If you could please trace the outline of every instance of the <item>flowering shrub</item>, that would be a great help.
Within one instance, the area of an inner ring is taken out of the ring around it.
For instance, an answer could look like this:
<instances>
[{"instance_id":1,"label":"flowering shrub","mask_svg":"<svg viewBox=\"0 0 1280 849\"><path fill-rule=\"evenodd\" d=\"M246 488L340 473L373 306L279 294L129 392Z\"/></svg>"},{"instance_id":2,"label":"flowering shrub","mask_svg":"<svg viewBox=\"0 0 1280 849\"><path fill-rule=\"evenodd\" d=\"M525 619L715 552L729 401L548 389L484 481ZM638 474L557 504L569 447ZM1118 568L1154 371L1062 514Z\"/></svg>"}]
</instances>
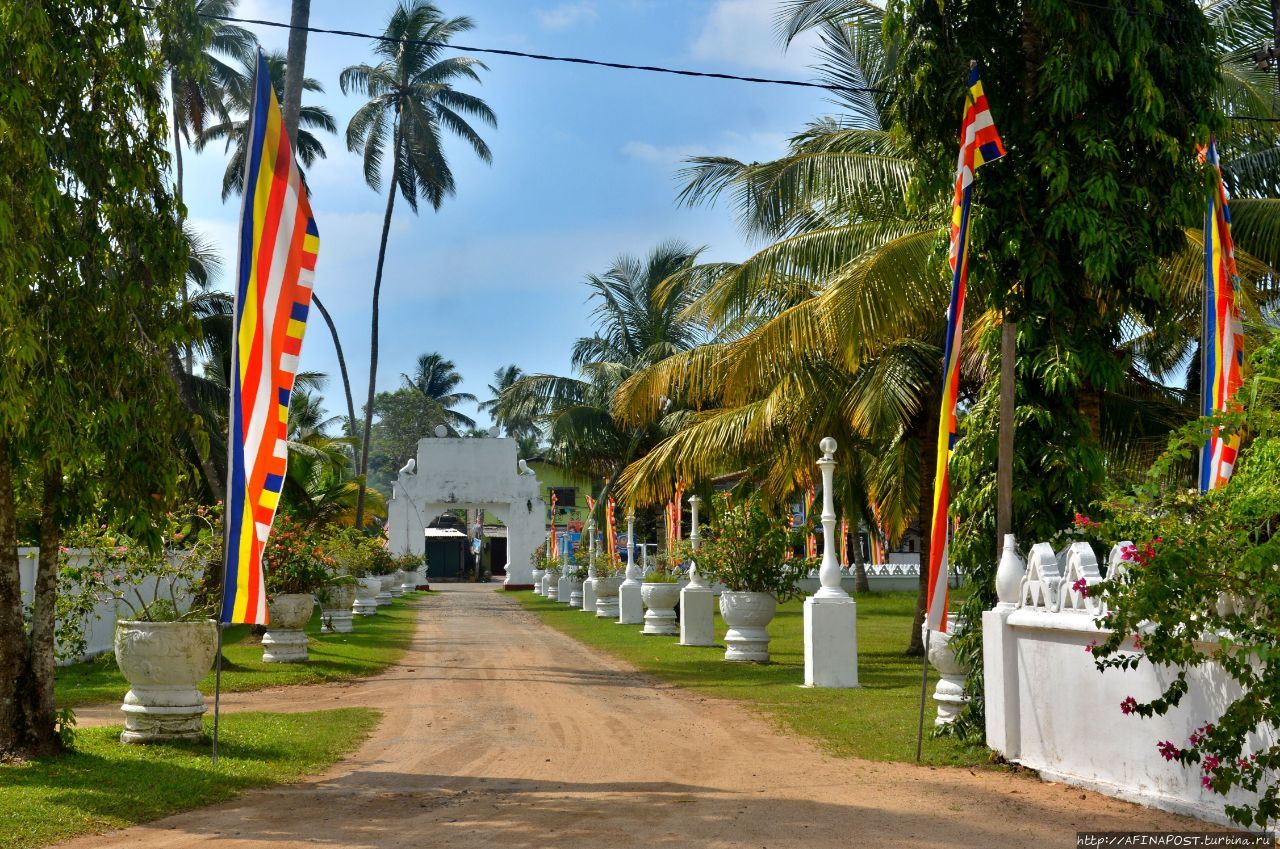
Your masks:
<instances>
[{"instance_id":1,"label":"flowering shrub","mask_svg":"<svg viewBox=\"0 0 1280 849\"><path fill-rule=\"evenodd\" d=\"M201 582L210 571L208 566L222 558L223 534L220 507L188 505L179 510L165 514L156 532L161 547L146 546L103 525L86 525L67 534L61 550L57 598L58 654L61 659L78 658L86 649L85 625L99 604L112 601L127 612L120 618L151 622L200 620L214 616L217 592L199 592Z\"/></svg>"},{"instance_id":2,"label":"flowering shrub","mask_svg":"<svg viewBox=\"0 0 1280 849\"><path fill-rule=\"evenodd\" d=\"M1173 440L1167 453L1133 494L1110 499L1101 523L1080 516L1079 525L1097 529L1104 538L1135 541L1123 552L1124 566L1112 579L1090 589L1101 594L1109 610L1098 624L1111 630L1107 639L1089 648L1100 670L1135 668L1146 661L1179 670L1162 694L1147 702L1128 696L1117 707L1122 713L1146 717L1162 715L1181 702L1189 688L1187 669L1206 662L1218 664L1243 691L1216 716L1210 716L1185 740L1151 741L1162 757L1199 770L1203 787L1221 795L1236 788L1257 796L1256 803L1226 806L1226 813L1239 824L1264 827L1280 815L1280 802L1274 777L1280 769L1280 744L1261 744L1257 732L1280 729L1280 502L1280 336L1254 356L1255 374L1237 397L1248 400L1247 410L1189 426ZM1195 459L1208 425L1244 430L1255 437L1242 451L1229 484L1203 495L1195 490L1169 487L1179 465Z\"/></svg>"},{"instance_id":3,"label":"flowering shrub","mask_svg":"<svg viewBox=\"0 0 1280 849\"><path fill-rule=\"evenodd\" d=\"M803 543L805 528L793 529L788 518L775 516L767 512L758 493L753 492L737 504L731 502L727 493L718 494L712 501L713 523L703 537L698 554L699 571L710 580L720 582L733 591L766 592L782 601L799 594L797 582L816 567L816 561L805 558L786 559L793 546Z\"/></svg>"},{"instance_id":4,"label":"flowering shrub","mask_svg":"<svg viewBox=\"0 0 1280 849\"><path fill-rule=\"evenodd\" d=\"M286 515L277 515L263 555L264 575L268 596L314 592L330 581L337 570L337 564L325 551L318 534L313 530L300 525Z\"/></svg>"},{"instance_id":5,"label":"flowering shrub","mask_svg":"<svg viewBox=\"0 0 1280 849\"><path fill-rule=\"evenodd\" d=\"M587 580L590 555L585 538L573 551L571 557L571 570L570 575L574 580L582 581ZM601 559L597 555L597 562Z\"/></svg>"},{"instance_id":6,"label":"flowering shrub","mask_svg":"<svg viewBox=\"0 0 1280 849\"><path fill-rule=\"evenodd\" d=\"M371 569L380 556L380 549L384 548L380 540L352 527L334 527L326 530L319 542L320 546L335 563L338 570L347 575L358 578L371 574Z\"/></svg>"}]
</instances>

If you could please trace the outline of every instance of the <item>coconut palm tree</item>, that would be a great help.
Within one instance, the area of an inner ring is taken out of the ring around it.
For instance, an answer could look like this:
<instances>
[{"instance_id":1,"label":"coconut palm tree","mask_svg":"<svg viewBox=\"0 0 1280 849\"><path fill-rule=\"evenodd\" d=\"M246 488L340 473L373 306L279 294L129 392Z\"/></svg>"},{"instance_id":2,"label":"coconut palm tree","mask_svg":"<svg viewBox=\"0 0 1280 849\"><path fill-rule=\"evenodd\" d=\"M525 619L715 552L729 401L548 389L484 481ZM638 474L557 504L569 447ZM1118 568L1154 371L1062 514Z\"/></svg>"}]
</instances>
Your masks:
<instances>
[{"instance_id":1,"label":"coconut palm tree","mask_svg":"<svg viewBox=\"0 0 1280 849\"><path fill-rule=\"evenodd\" d=\"M250 31L219 19L234 16L238 0L160 0L153 11L158 24L155 45L169 80L169 92L172 105L175 155L175 192L180 201L183 195L183 141L190 143L204 132L211 117L225 118L227 111L224 99L243 83L227 60L238 60L245 65L253 61L256 39Z\"/></svg>"},{"instance_id":2,"label":"coconut palm tree","mask_svg":"<svg viewBox=\"0 0 1280 849\"><path fill-rule=\"evenodd\" d=\"M222 182L222 200L242 193L248 140L248 123L252 107L254 78L257 68L257 59L246 60L240 70L234 72L237 81L227 89L225 96L226 116L219 122L205 128L196 139L195 150L202 151L212 143L223 142L230 155ZM332 116L323 106L302 105L299 115L299 129L293 141L294 151L302 166L311 167L315 161L327 157L321 141L311 130L336 133L337 129ZM265 54L265 61L276 96L281 98L286 83L287 69L283 53L274 51ZM323 93L324 87L315 79L307 78L303 81L304 92Z\"/></svg>"},{"instance_id":3,"label":"coconut palm tree","mask_svg":"<svg viewBox=\"0 0 1280 849\"><path fill-rule=\"evenodd\" d=\"M498 409L502 395L526 375L519 366L513 364L497 368L494 372L493 382L487 385L492 397L478 404L480 410L491 414L496 424L504 429L508 436L520 439L539 436L539 431L535 422L531 418L511 419L500 416Z\"/></svg>"},{"instance_id":4,"label":"coconut palm tree","mask_svg":"<svg viewBox=\"0 0 1280 849\"><path fill-rule=\"evenodd\" d=\"M405 388L416 390L428 398L439 403L444 409L447 424L459 431L475 428L474 419L452 409L460 403L477 401L474 394L456 391L463 378L457 371L454 362L444 358L438 351L419 355L413 375L402 374L401 379Z\"/></svg>"},{"instance_id":5,"label":"coconut palm tree","mask_svg":"<svg viewBox=\"0 0 1280 849\"><path fill-rule=\"evenodd\" d=\"M490 148L466 119L471 118L496 127L496 116L482 100L453 87L461 78L479 82L477 70L487 67L477 60L459 56L440 58L446 44L456 35L475 26L468 17L445 18L437 7L424 0L403 0L392 15L374 51L380 61L377 65L361 64L346 68L339 77L343 93L357 93L370 98L354 114L347 128L348 150L362 152L366 182L376 191L381 189L383 163L390 147L391 167L387 200L372 291L370 372L359 468L363 476L367 473L372 417L376 390L379 338L379 299L389 231L396 195L400 195L416 214L419 199L425 199L437 210L456 189L455 179L444 152L443 137L446 131L462 138L483 161L491 162ZM365 485L362 481L356 519L362 523Z\"/></svg>"}]
</instances>

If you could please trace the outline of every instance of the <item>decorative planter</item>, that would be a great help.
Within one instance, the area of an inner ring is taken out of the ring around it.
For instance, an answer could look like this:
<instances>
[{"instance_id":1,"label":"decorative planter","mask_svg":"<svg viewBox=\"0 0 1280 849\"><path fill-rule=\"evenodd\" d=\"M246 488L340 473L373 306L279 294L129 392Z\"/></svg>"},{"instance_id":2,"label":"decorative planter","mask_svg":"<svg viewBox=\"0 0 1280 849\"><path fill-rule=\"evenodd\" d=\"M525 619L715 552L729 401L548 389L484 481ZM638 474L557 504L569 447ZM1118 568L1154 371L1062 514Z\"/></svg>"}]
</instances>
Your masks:
<instances>
[{"instance_id":1,"label":"decorative planter","mask_svg":"<svg viewBox=\"0 0 1280 849\"><path fill-rule=\"evenodd\" d=\"M377 596L380 590L381 583L379 578L374 576L360 578L356 588L353 611L356 615L367 616L376 614L377 602Z\"/></svg>"},{"instance_id":2,"label":"decorative planter","mask_svg":"<svg viewBox=\"0 0 1280 849\"><path fill-rule=\"evenodd\" d=\"M619 612L619 589L624 579L621 575L608 577L599 577L595 578L596 604L596 615L600 618L617 619Z\"/></svg>"},{"instance_id":3,"label":"decorative planter","mask_svg":"<svg viewBox=\"0 0 1280 849\"><path fill-rule=\"evenodd\" d=\"M396 578L394 574L383 575L377 576L380 584L377 596L377 602L378 606L382 606L389 605L393 599L392 588L396 582Z\"/></svg>"},{"instance_id":4,"label":"decorative planter","mask_svg":"<svg viewBox=\"0 0 1280 849\"><path fill-rule=\"evenodd\" d=\"M262 636L263 662L304 662L308 660L308 638L302 629L310 619L315 605L315 600L311 593L278 594L268 600L269 623L267 632Z\"/></svg>"},{"instance_id":5,"label":"decorative planter","mask_svg":"<svg viewBox=\"0 0 1280 849\"><path fill-rule=\"evenodd\" d=\"M542 593L542 579L545 574L545 570L539 569L534 569L532 572L533 590L534 594L541 595Z\"/></svg>"},{"instance_id":6,"label":"decorative planter","mask_svg":"<svg viewBox=\"0 0 1280 849\"><path fill-rule=\"evenodd\" d=\"M393 598L402 596L406 591L403 586L405 582L407 573L402 570L397 570L390 575L392 579L389 591Z\"/></svg>"},{"instance_id":7,"label":"decorative planter","mask_svg":"<svg viewBox=\"0 0 1280 849\"><path fill-rule=\"evenodd\" d=\"M321 633L348 633L353 631L353 615L352 606L356 599L357 584L328 585L322 592L322 622Z\"/></svg>"},{"instance_id":8,"label":"decorative planter","mask_svg":"<svg viewBox=\"0 0 1280 849\"><path fill-rule=\"evenodd\" d=\"M643 634L670 636L677 635L679 630L675 607L679 601L680 583L654 583L646 582L642 585L641 593L645 608Z\"/></svg>"},{"instance_id":9,"label":"decorative planter","mask_svg":"<svg viewBox=\"0 0 1280 849\"><path fill-rule=\"evenodd\" d=\"M558 600L558 586L560 574L557 570L551 570L549 569L544 571L542 582L542 595L550 600L554 601Z\"/></svg>"},{"instance_id":10,"label":"decorative planter","mask_svg":"<svg viewBox=\"0 0 1280 849\"><path fill-rule=\"evenodd\" d=\"M776 615L777 600L769 593L732 591L726 591L721 594L719 603L721 614L728 628L725 638L726 647L725 660L732 661L769 662L768 646L771 639L766 627Z\"/></svg>"},{"instance_id":11,"label":"decorative planter","mask_svg":"<svg viewBox=\"0 0 1280 849\"><path fill-rule=\"evenodd\" d=\"M570 587L569 606L572 608L581 608L583 603L583 596L584 582L576 577L571 577L570 582Z\"/></svg>"},{"instance_id":12,"label":"decorative planter","mask_svg":"<svg viewBox=\"0 0 1280 849\"><path fill-rule=\"evenodd\" d=\"M402 570L398 574L401 578L401 582L399 586L402 594L416 591L419 582L418 571L406 571Z\"/></svg>"},{"instance_id":13,"label":"decorative planter","mask_svg":"<svg viewBox=\"0 0 1280 849\"><path fill-rule=\"evenodd\" d=\"M125 716L125 727L120 739L125 744L198 739L203 733L202 717L208 706L196 686L214 662L217 644L217 624L212 620L185 622L146 622L123 620L116 622L114 647L117 664L130 686L121 708Z\"/></svg>"},{"instance_id":14,"label":"decorative planter","mask_svg":"<svg viewBox=\"0 0 1280 849\"><path fill-rule=\"evenodd\" d=\"M928 660L938 672L940 677L935 689L933 697L937 704L937 712L934 722L935 726L943 726L954 722L967 698L964 692L964 681L968 670L957 661L950 644L956 621L956 616L948 616L948 628L946 632L934 631L927 634L928 642Z\"/></svg>"}]
</instances>

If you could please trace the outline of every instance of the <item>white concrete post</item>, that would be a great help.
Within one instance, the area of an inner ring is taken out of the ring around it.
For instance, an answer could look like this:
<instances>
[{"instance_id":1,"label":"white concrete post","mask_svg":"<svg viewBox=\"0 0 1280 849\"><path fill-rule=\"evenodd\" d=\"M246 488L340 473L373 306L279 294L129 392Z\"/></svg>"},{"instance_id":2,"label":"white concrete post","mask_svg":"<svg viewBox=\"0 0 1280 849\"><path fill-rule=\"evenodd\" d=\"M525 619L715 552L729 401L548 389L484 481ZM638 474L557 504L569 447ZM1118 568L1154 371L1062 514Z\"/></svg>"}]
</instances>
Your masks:
<instances>
[{"instance_id":1,"label":"white concrete post","mask_svg":"<svg viewBox=\"0 0 1280 849\"><path fill-rule=\"evenodd\" d=\"M570 602L572 580L569 576L568 554L569 542L566 525L566 534L559 538L560 548L560 576L555 587L555 597L558 602L566 604Z\"/></svg>"},{"instance_id":2,"label":"white concrete post","mask_svg":"<svg viewBox=\"0 0 1280 849\"><path fill-rule=\"evenodd\" d=\"M698 568L696 554L700 546L699 507L702 500L695 494L690 499L692 525L689 538L693 556L690 569L690 583L680 591L680 644L692 646L715 646L714 612L715 606L715 592L706 585Z\"/></svg>"},{"instance_id":3,"label":"white concrete post","mask_svg":"<svg viewBox=\"0 0 1280 849\"><path fill-rule=\"evenodd\" d=\"M819 573L821 586L817 593L804 602L805 686L829 688L851 688L858 687L856 603L841 586L839 566L835 551L835 530L836 518L833 493L834 453L838 447L834 439L827 437L819 443L823 455L817 462L823 478L823 558Z\"/></svg>"},{"instance_id":4,"label":"white concrete post","mask_svg":"<svg viewBox=\"0 0 1280 849\"><path fill-rule=\"evenodd\" d=\"M533 592L537 595L544 595L544 582L545 572L540 562L534 566L533 578L534 582ZM544 548L549 554L550 538L550 532L547 531L544 538Z\"/></svg>"},{"instance_id":5,"label":"white concrete post","mask_svg":"<svg viewBox=\"0 0 1280 849\"><path fill-rule=\"evenodd\" d=\"M595 572L595 527L594 512L588 518L587 528L588 540L588 577L583 583L582 600L581 609L594 615L596 611Z\"/></svg>"},{"instance_id":6,"label":"white concrete post","mask_svg":"<svg viewBox=\"0 0 1280 849\"><path fill-rule=\"evenodd\" d=\"M1015 534L1006 534L995 579L998 602L995 608L983 612L983 634L985 720L988 743L1011 760L1021 755L1018 642L1008 623L1010 617L1018 608L1027 574L1026 564L1018 552Z\"/></svg>"},{"instance_id":7,"label":"white concrete post","mask_svg":"<svg viewBox=\"0 0 1280 849\"><path fill-rule=\"evenodd\" d=\"M619 589L619 624L643 624L644 610L642 596L642 574L634 559L634 533L635 517L634 512L630 512L627 519L628 525L628 537L627 566L624 580Z\"/></svg>"}]
</instances>

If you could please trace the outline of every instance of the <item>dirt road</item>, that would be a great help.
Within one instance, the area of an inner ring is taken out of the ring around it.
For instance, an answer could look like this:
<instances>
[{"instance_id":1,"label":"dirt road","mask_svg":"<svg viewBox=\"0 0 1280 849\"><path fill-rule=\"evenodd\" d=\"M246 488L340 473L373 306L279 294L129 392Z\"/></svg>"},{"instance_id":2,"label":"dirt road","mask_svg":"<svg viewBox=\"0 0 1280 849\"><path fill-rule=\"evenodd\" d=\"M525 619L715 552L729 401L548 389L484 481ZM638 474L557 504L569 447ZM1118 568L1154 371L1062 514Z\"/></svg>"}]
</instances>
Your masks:
<instances>
[{"instance_id":1,"label":"dirt road","mask_svg":"<svg viewBox=\"0 0 1280 849\"><path fill-rule=\"evenodd\" d=\"M286 689L228 696L227 709L310 710L328 706L371 705L386 715L373 737L349 759L305 783L246 794L235 801L65 845L85 849L215 846L219 849L314 847L581 847L585 849L720 847L1074 847L1076 831L1195 827L1189 821L1021 775L828 758L804 740L778 733L741 707L652 684L623 665L543 626L513 600L487 586L455 585L423 603L419 632L404 662L378 678L352 685ZM83 719L117 721L113 711L86 711Z\"/></svg>"}]
</instances>

